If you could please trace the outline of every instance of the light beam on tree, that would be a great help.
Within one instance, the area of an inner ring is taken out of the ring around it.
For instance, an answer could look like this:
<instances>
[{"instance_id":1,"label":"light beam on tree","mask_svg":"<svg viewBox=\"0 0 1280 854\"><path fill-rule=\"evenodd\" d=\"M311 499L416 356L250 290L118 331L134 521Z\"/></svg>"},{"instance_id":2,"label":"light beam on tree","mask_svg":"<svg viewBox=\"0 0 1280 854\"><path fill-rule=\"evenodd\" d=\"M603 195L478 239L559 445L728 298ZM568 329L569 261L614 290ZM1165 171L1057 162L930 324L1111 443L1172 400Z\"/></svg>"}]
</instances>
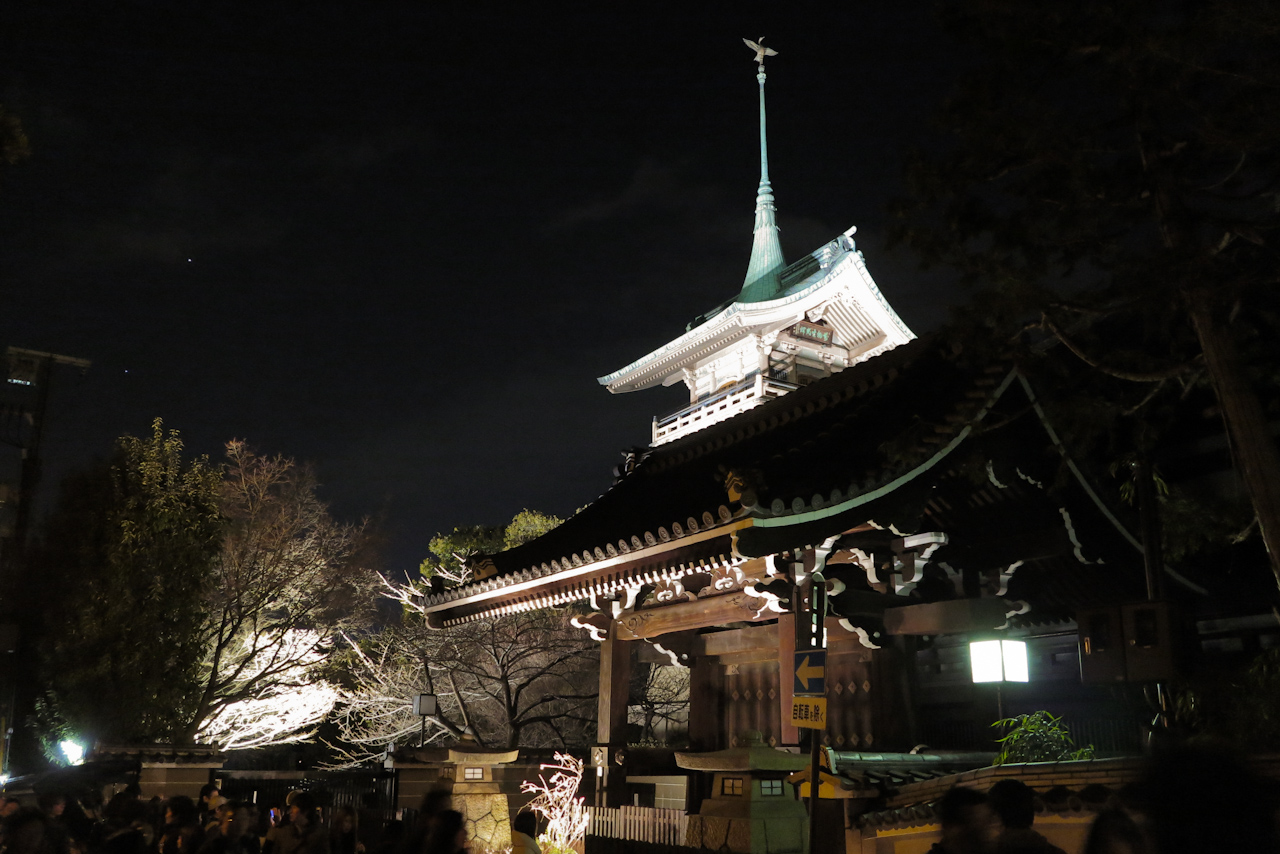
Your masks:
<instances>
[{"instance_id":1,"label":"light beam on tree","mask_svg":"<svg viewBox=\"0 0 1280 854\"><path fill-rule=\"evenodd\" d=\"M244 677L251 680L274 666L278 659L289 663L277 669L270 683L260 694L222 706L203 726L198 735L198 741L218 744L226 750L244 749L309 740L316 728L333 709L339 695L336 687L318 675L317 668L329 659L318 633L296 630L286 634L280 641L281 649L263 650L254 655Z\"/></svg>"}]
</instances>

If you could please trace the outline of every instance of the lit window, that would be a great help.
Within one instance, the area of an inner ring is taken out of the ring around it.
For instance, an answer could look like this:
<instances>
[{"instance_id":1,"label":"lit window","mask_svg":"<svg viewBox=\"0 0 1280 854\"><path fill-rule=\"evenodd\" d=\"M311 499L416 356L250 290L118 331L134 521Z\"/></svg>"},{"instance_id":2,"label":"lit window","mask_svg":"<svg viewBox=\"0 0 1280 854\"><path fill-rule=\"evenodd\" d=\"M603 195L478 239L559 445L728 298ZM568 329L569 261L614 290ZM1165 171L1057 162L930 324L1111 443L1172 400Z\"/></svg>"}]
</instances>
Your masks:
<instances>
[{"instance_id":1,"label":"lit window","mask_svg":"<svg viewBox=\"0 0 1280 854\"><path fill-rule=\"evenodd\" d=\"M761 795L765 797L778 796L783 796L783 780L761 780Z\"/></svg>"},{"instance_id":2,"label":"lit window","mask_svg":"<svg viewBox=\"0 0 1280 854\"><path fill-rule=\"evenodd\" d=\"M1005 640L1001 642L1004 667L1004 680L1012 682L1029 682L1029 669L1026 642Z\"/></svg>"},{"instance_id":3,"label":"lit window","mask_svg":"<svg viewBox=\"0 0 1280 854\"><path fill-rule=\"evenodd\" d=\"M483 768L479 767L466 767L464 770L464 780L484 780L484 775Z\"/></svg>"},{"instance_id":4,"label":"lit window","mask_svg":"<svg viewBox=\"0 0 1280 854\"><path fill-rule=\"evenodd\" d=\"M736 778L726 777L722 779L722 795L731 796L741 796L743 793L743 782L742 778Z\"/></svg>"},{"instance_id":5,"label":"lit window","mask_svg":"<svg viewBox=\"0 0 1280 854\"><path fill-rule=\"evenodd\" d=\"M989 682L1028 682L1028 663L1025 641L994 640L970 643L972 674L972 681L976 683Z\"/></svg>"}]
</instances>

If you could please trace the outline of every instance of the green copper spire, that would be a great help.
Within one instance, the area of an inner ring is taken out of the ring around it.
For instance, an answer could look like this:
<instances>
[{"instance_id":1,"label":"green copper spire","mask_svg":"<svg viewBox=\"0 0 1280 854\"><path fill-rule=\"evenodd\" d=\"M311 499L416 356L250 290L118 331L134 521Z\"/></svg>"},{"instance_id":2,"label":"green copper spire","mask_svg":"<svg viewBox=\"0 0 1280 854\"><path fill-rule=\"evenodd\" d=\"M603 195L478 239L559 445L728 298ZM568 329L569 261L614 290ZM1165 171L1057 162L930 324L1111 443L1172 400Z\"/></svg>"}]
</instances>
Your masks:
<instances>
[{"instance_id":1,"label":"green copper spire","mask_svg":"<svg viewBox=\"0 0 1280 854\"><path fill-rule=\"evenodd\" d=\"M781 289L779 275L785 265L781 248L773 194L768 173L766 129L764 57L778 52L744 38L746 45L756 51L756 60L759 66L757 76L759 87L761 176L756 203L753 246L747 273L737 302L748 303L765 301L775 298Z\"/></svg>"}]
</instances>

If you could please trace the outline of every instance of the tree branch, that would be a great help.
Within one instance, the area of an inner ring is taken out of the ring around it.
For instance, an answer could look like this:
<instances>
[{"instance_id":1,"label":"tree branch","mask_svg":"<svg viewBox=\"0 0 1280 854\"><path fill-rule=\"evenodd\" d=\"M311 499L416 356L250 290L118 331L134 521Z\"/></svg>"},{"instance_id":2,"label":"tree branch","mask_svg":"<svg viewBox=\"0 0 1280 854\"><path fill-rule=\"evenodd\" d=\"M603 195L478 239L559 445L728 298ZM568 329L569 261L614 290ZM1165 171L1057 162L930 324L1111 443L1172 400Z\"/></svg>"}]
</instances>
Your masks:
<instances>
[{"instance_id":1,"label":"tree branch","mask_svg":"<svg viewBox=\"0 0 1280 854\"><path fill-rule=\"evenodd\" d=\"M1158 371L1131 371L1110 367L1090 357L1051 321L1046 313L1042 318L1043 327L1066 346L1074 354L1087 365L1109 376L1127 381L1143 383L1158 383L1188 372L1196 368L1200 360L1199 356L1185 363Z\"/></svg>"}]
</instances>

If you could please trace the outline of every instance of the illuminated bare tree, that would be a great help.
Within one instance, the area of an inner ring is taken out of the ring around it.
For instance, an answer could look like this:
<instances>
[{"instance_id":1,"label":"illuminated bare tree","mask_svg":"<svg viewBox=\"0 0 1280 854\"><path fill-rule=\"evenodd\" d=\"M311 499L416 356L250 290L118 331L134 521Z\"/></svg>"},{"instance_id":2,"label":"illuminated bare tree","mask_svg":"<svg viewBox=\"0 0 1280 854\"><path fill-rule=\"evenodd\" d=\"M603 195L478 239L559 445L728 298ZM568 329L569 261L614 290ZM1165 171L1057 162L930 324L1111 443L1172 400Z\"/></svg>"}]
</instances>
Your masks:
<instances>
[{"instance_id":1,"label":"illuminated bare tree","mask_svg":"<svg viewBox=\"0 0 1280 854\"><path fill-rule=\"evenodd\" d=\"M404 623L351 643L350 689L344 693L335 712L342 742L349 745L341 760L351 764L380 755L389 742L416 743L422 736L422 720L412 713L412 696L428 692L438 697L438 714L427 719L426 740L457 737L470 728L480 742L492 746L559 747L585 744L594 725L599 651L585 634L569 625L565 611L544 610L478 620L448 629L428 630L422 604L428 580L398 583L382 579L382 594L400 605ZM424 574L464 584L469 572L456 556L481 550L515 546L555 526L561 520L524 510L505 529L494 527L456 528L452 534L435 537L431 547L436 559Z\"/></svg>"},{"instance_id":2,"label":"illuminated bare tree","mask_svg":"<svg viewBox=\"0 0 1280 854\"><path fill-rule=\"evenodd\" d=\"M416 743L421 737L422 719L412 713L412 698L419 693L434 693L438 699L437 714L426 719L426 741L460 737L469 728L481 743L491 746L557 747L586 744L595 721L598 650L585 634L569 626L564 612L546 610L473 621L462 626L432 630L413 619L421 608L416 585L391 585L387 595L407 605L407 625L389 628L357 644L352 641L351 688L343 693L335 713L342 741L351 746L343 756L344 763L356 763L379 755L389 742Z\"/></svg>"},{"instance_id":3,"label":"illuminated bare tree","mask_svg":"<svg viewBox=\"0 0 1280 854\"><path fill-rule=\"evenodd\" d=\"M251 748L305 740L314 734L314 727L331 712L338 697L338 688L321 674L331 654L331 645L312 630L296 630L281 636L274 646L262 649L251 659L253 640L246 638L238 651L225 665L227 672L239 668L247 659L248 665L236 680L239 686L248 686L257 681L250 694L223 704L200 726L198 741L216 743L229 750Z\"/></svg>"},{"instance_id":4,"label":"illuminated bare tree","mask_svg":"<svg viewBox=\"0 0 1280 854\"><path fill-rule=\"evenodd\" d=\"M363 564L364 527L336 523L316 496L316 479L308 469L283 456L263 457L234 440L230 444L218 502L226 527L206 595L200 698L186 731L187 738L218 742L228 748L251 747L305 740L332 709L339 691L324 678L324 671L340 642L341 633L360 624L378 575Z\"/></svg>"},{"instance_id":5,"label":"illuminated bare tree","mask_svg":"<svg viewBox=\"0 0 1280 854\"><path fill-rule=\"evenodd\" d=\"M595 719L598 648L585 634L569 625L566 613L547 609L472 621L440 633L431 664L446 675L450 693L455 697L463 721L483 741L496 746L548 747L585 744Z\"/></svg>"},{"instance_id":6,"label":"illuminated bare tree","mask_svg":"<svg viewBox=\"0 0 1280 854\"><path fill-rule=\"evenodd\" d=\"M231 750L306 739L331 709L338 691L323 675L345 631L358 624L372 599L377 576L362 563L363 528L336 523L316 497L312 474L285 457L259 457L239 442L229 443L225 465L216 468L204 458L185 460L181 439L156 420L149 438L122 437L111 462L70 479L37 556L38 578L61 594L31 604L42 609L48 630L41 662L39 724L47 741L70 737L122 742L216 742Z\"/></svg>"},{"instance_id":7,"label":"illuminated bare tree","mask_svg":"<svg viewBox=\"0 0 1280 854\"><path fill-rule=\"evenodd\" d=\"M631 703L628 708L628 722L638 730L637 744L657 746L669 746L687 739L690 698L690 670L684 666L648 664L637 667L631 688Z\"/></svg>"},{"instance_id":8,"label":"illuminated bare tree","mask_svg":"<svg viewBox=\"0 0 1280 854\"><path fill-rule=\"evenodd\" d=\"M428 664L432 646L424 635L423 627L391 626L357 642L349 637L348 688L343 691L332 716L339 730L338 767L354 765L380 756L388 744L432 743L447 737L458 738L464 731L452 722L462 720L454 693L447 692L438 696L438 713L425 721L413 712L412 697L421 693L436 693L436 675Z\"/></svg>"}]
</instances>

